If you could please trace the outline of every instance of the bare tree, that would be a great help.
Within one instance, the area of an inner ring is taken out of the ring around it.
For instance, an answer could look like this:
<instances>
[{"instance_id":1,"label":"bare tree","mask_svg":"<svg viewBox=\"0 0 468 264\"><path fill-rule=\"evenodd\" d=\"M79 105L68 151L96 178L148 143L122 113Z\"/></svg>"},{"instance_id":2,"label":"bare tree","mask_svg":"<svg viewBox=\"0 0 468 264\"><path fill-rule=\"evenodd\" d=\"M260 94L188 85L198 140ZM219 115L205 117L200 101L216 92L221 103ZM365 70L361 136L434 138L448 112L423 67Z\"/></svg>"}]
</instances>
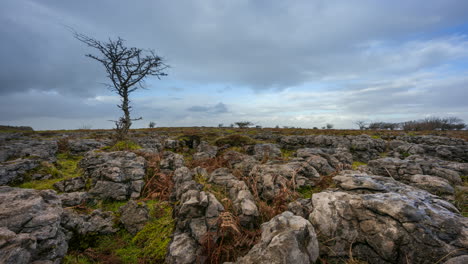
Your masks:
<instances>
[{"instance_id":1,"label":"bare tree","mask_svg":"<svg viewBox=\"0 0 468 264\"><path fill-rule=\"evenodd\" d=\"M115 121L118 139L125 138L130 128L133 121L142 119L141 117L136 119L131 119L130 114L131 109L129 95L133 92L144 87L144 81L147 76L156 76L159 80L161 76L168 75L163 71L168 68L161 57L157 56L153 50L145 50L133 47L125 47L124 40L119 37L115 40L109 39L107 43L99 41L80 33L74 32L74 37L89 46L98 50L101 56L90 54L85 55L99 62L104 66L107 73L107 77L111 80L111 84L106 84L109 89L119 95L121 99L121 104L117 106L123 111L123 117L120 117L118 121Z\"/></svg>"},{"instance_id":2,"label":"bare tree","mask_svg":"<svg viewBox=\"0 0 468 264\"><path fill-rule=\"evenodd\" d=\"M240 121L238 122L233 123L238 126L240 128L248 128L248 127L253 125L255 124L249 121Z\"/></svg>"},{"instance_id":3,"label":"bare tree","mask_svg":"<svg viewBox=\"0 0 468 264\"><path fill-rule=\"evenodd\" d=\"M358 120L353 123L356 124L359 128L360 130L364 130L366 127L367 123L365 121L361 120Z\"/></svg>"}]
</instances>

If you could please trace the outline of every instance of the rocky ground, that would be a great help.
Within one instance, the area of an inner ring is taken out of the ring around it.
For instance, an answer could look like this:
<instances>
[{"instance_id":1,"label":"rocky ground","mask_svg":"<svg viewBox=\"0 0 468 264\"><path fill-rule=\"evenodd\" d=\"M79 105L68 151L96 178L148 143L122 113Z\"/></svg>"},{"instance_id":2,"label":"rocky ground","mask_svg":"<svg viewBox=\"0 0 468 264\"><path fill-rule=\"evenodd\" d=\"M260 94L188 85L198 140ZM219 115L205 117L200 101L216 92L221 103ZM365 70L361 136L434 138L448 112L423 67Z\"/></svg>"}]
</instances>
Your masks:
<instances>
[{"instance_id":1,"label":"rocky ground","mask_svg":"<svg viewBox=\"0 0 468 264\"><path fill-rule=\"evenodd\" d=\"M114 142L111 131L77 131L0 133L0 263L277 263L468 263L468 142L461 138L395 132L367 135L356 132L337 135L326 134L288 133L260 129L244 130L199 128L187 131L153 130L134 130L127 141Z\"/></svg>"}]
</instances>

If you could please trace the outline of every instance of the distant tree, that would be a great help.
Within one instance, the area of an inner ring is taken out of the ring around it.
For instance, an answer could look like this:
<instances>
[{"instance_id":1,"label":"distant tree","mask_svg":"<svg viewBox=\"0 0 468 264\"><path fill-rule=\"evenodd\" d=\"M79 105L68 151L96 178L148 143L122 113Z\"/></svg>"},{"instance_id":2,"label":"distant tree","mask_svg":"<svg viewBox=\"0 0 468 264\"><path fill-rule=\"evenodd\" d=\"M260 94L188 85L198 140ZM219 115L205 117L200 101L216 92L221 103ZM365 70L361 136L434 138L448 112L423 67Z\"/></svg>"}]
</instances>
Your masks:
<instances>
[{"instance_id":1,"label":"distant tree","mask_svg":"<svg viewBox=\"0 0 468 264\"><path fill-rule=\"evenodd\" d=\"M111 91L116 93L120 96L121 104L117 106L123 111L123 117L120 117L118 121L114 121L116 125L117 137L121 139L126 137L133 121L142 119L141 118L133 119L130 116L131 109L129 95L133 92L144 87L144 79L150 76L155 76L159 79L163 76L168 75L164 72L168 67L161 57L157 56L153 50L145 50L133 47L125 47L124 40L119 37L115 40L110 39L106 42L99 41L80 33L74 32L74 37L89 46L96 49L100 52L101 56L91 54L87 54L86 56L99 62L103 65L111 82L107 86Z\"/></svg>"},{"instance_id":2,"label":"distant tree","mask_svg":"<svg viewBox=\"0 0 468 264\"><path fill-rule=\"evenodd\" d=\"M240 128L248 128L249 126L253 126L254 124L252 122L248 121L241 121L233 123L238 126Z\"/></svg>"},{"instance_id":3,"label":"distant tree","mask_svg":"<svg viewBox=\"0 0 468 264\"><path fill-rule=\"evenodd\" d=\"M279 125L276 125L275 128L278 129L280 128Z\"/></svg>"},{"instance_id":4,"label":"distant tree","mask_svg":"<svg viewBox=\"0 0 468 264\"><path fill-rule=\"evenodd\" d=\"M225 125L221 123L219 125L218 123L218 128L221 128Z\"/></svg>"},{"instance_id":5,"label":"distant tree","mask_svg":"<svg viewBox=\"0 0 468 264\"><path fill-rule=\"evenodd\" d=\"M366 128L367 123L365 121L361 120L358 120L353 123L356 124L359 128L361 130L367 129Z\"/></svg>"},{"instance_id":6,"label":"distant tree","mask_svg":"<svg viewBox=\"0 0 468 264\"><path fill-rule=\"evenodd\" d=\"M326 126L327 129L333 129L334 125L330 123L327 123Z\"/></svg>"},{"instance_id":7,"label":"distant tree","mask_svg":"<svg viewBox=\"0 0 468 264\"><path fill-rule=\"evenodd\" d=\"M148 128L154 128L156 124L155 122L151 121L148 126L150 127Z\"/></svg>"},{"instance_id":8,"label":"distant tree","mask_svg":"<svg viewBox=\"0 0 468 264\"><path fill-rule=\"evenodd\" d=\"M317 127L313 127L314 130L317 130L319 128Z\"/></svg>"}]
</instances>

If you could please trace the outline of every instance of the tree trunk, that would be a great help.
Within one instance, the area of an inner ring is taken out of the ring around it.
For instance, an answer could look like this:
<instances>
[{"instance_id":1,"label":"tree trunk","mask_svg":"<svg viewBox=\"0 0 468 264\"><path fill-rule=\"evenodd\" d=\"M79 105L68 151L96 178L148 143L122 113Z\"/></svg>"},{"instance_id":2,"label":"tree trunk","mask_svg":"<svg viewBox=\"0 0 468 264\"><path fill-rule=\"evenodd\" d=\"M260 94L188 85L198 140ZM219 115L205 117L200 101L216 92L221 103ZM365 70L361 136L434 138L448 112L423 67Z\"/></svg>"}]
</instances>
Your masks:
<instances>
[{"instance_id":1,"label":"tree trunk","mask_svg":"<svg viewBox=\"0 0 468 264\"><path fill-rule=\"evenodd\" d=\"M130 112L129 107L129 103L128 94L126 91L122 99L122 109L124 113L124 127L126 133L130 128L131 124Z\"/></svg>"}]
</instances>

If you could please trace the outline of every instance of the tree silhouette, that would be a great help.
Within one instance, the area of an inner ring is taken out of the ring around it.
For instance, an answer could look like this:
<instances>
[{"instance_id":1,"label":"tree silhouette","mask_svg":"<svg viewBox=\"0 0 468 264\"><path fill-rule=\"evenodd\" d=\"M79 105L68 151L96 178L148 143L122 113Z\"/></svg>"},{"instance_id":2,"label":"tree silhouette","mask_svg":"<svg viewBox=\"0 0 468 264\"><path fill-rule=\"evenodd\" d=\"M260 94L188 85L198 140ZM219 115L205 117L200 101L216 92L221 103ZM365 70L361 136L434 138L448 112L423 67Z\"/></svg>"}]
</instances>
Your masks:
<instances>
[{"instance_id":1,"label":"tree silhouette","mask_svg":"<svg viewBox=\"0 0 468 264\"><path fill-rule=\"evenodd\" d=\"M107 43L99 41L80 33L74 32L74 37L89 46L96 49L100 52L100 56L91 54L86 54L86 56L100 62L104 67L112 84L105 84L109 89L119 95L122 103L117 106L123 111L123 115L118 121L114 121L116 125L117 137L120 140L126 137L133 121L143 119L141 118L132 119L130 116L131 109L129 95L136 90L144 88L144 81L147 76L155 76L159 79L163 76L167 75L164 71L169 67L160 56L157 56L153 50L146 50L133 47L126 47L123 39L119 37L115 40L109 39Z\"/></svg>"}]
</instances>

